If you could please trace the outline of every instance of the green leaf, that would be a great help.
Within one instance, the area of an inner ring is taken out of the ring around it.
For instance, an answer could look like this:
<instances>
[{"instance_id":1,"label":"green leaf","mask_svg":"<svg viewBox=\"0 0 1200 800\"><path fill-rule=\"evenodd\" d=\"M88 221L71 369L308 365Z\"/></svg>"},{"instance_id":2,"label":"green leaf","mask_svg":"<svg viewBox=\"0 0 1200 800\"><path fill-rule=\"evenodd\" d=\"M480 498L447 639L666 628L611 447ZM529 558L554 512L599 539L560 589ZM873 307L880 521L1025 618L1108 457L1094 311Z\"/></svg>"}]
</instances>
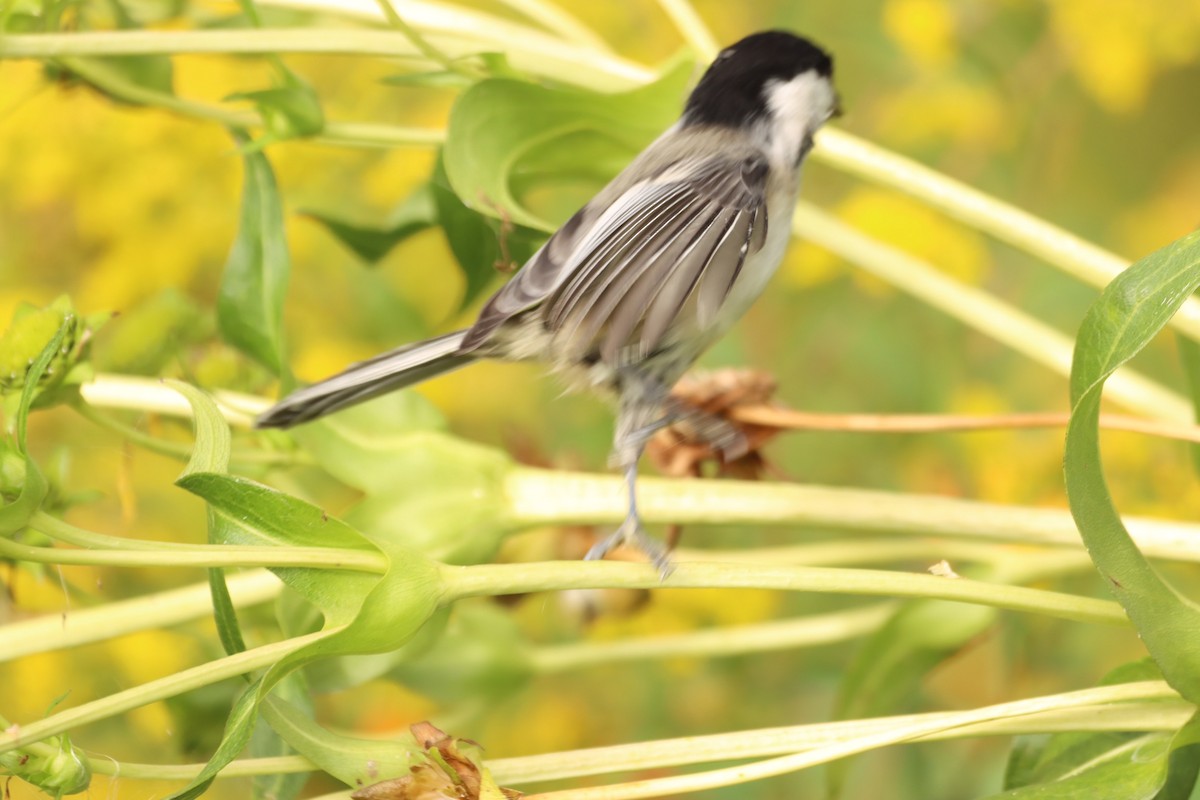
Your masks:
<instances>
[{"instance_id":1,"label":"green leaf","mask_svg":"<svg viewBox=\"0 0 1200 800\"><path fill-rule=\"evenodd\" d=\"M1193 406L1193 414L1196 422L1200 424L1200 344L1185 336L1177 334L1176 341L1184 369ZM1192 443L1189 447L1195 473L1200 476L1200 444Z\"/></svg>"},{"instance_id":2,"label":"green leaf","mask_svg":"<svg viewBox=\"0 0 1200 800\"><path fill-rule=\"evenodd\" d=\"M303 789L310 776L306 772L256 775L253 780L253 800L294 800ZM249 748L250 758L261 758L292 755L296 752L270 724L262 712L265 708L260 704L260 717L253 733ZM273 695L267 702L276 700L294 705L310 718L316 713L303 673L295 671L277 686Z\"/></svg>"},{"instance_id":3,"label":"green leaf","mask_svg":"<svg viewBox=\"0 0 1200 800\"><path fill-rule=\"evenodd\" d=\"M168 380L167 385L184 395L192 409L195 438L191 457L179 480L197 473L223 473L228 470L231 448L231 431L215 402L204 392L182 381ZM235 608L225 578L225 571L220 568L210 568L208 575L218 636L226 653L231 655L246 650ZM206 508L208 536L209 544L219 544L224 540L223 522L210 503Z\"/></svg>"},{"instance_id":4,"label":"green leaf","mask_svg":"<svg viewBox=\"0 0 1200 800\"><path fill-rule=\"evenodd\" d=\"M325 121L319 98L313 88L304 80L280 64L278 68L281 85L268 89L237 93L227 96L227 100L247 100L254 103L263 121L265 132L261 137L241 147L243 154L258 152L270 144L291 139L315 136L324 129Z\"/></svg>"},{"instance_id":5,"label":"green leaf","mask_svg":"<svg viewBox=\"0 0 1200 800\"><path fill-rule=\"evenodd\" d=\"M326 636L290 653L270 668L263 679L262 696L292 671L318 659L340 656L390 652L406 644L434 617L440 605L443 589L440 566L416 551L396 543L395 532L387 536L374 537L374 542L388 557L388 569L363 600L357 613L349 623Z\"/></svg>"},{"instance_id":6,"label":"green leaf","mask_svg":"<svg viewBox=\"0 0 1200 800\"><path fill-rule=\"evenodd\" d=\"M95 360L98 368L104 371L143 375L158 375L173 361L179 358L183 349L212 337L213 322L209 314L187 295L172 287L165 290L121 314L97 342Z\"/></svg>"},{"instance_id":7,"label":"green leaf","mask_svg":"<svg viewBox=\"0 0 1200 800\"><path fill-rule=\"evenodd\" d=\"M73 324L73 318L68 316L61 319L57 328L30 363L25 373L24 383L10 427L14 430L16 451L15 455L23 461L24 473L19 493L15 499L0 506L0 535L11 535L24 528L31 517L40 507L49 491L49 483L28 452L27 443L27 419L40 382L50 364L58 355Z\"/></svg>"},{"instance_id":8,"label":"green leaf","mask_svg":"<svg viewBox=\"0 0 1200 800\"><path fill-rule=\"evenodd\" d=\"M401 391L391 393L293 430L290 435L315 457L325 471L344 483L368 493L394 490L410 475L400 462L407 451L428 441L426 437L413 435L445 430L446 422L438 409L417 392Z\"/></svg>"},{"instance_id":9,"label":"green leaf","mask_svg":"<svg viewBox=\"0 0 1200 800\"><path fill-rule=\"evenodd\" d=\"M921 683L933 668L955 654L994 623L997 614L994 608L936 600L918 600L905 605L863 643L848 666L839 687L833 718L839 720L874 717L902 711L901 702L912 698ZM826 780L829 797L838 797L852 760L842 760L828 765Z\"/></svg>"},{"instance_id":10,"label":"green leaf","mask_svg":"<svg viewBox=\"0 0 1200 800\"><path fill-rule=\"evenodd\" d=\"M1200 765L1200 716L1194 716L1176 733L1142 732L1089 731L1019 737L1014 744L1005 778L1006 791L987 800L1043 800L1187 800L1196 784L1197 769ZM1108 685L1147 680L1161 680L1161 673L1152 661L1145 660L1121 666L1109 673L1100 684Z\"/></svg>"},{"instance_id":11,"label":"green leaf","mask_svg":"<svg viewBox=\"0 0 1200 800\"><path fill-rule=\"evenodd\" d=\"M550 230L554 227L528 209L513 193L512 182L514 176L537 167L546 148L565 137L587 132L604 138L625 150L629 159L676 120L694 64L681 59L656 82L622 94L603 94L568 88L554 88L508 79L492 79L477 83L459 97L451 113L444 152L446 173L456 194L470 209L534 229ZM574 163L584 163L589 159L577 157Z\"/></svg>"},{"instance_id":12,"label":"green leaf","mask_svg":"<svg viewBox=\"0 0 1200 800\"><path fill-rule=\"evenodd\" d=\"M283 304L290 272L290 262L285 235L282 209L274 176L266 156L260 153L248 153L243 156L245 175L239 230L226 264L217 302L218 323L223 336L227 341L277 374L284 372Z\"/></svg>"},{"instance_id":13,"label":"green leaf","mask_svg":"<svg viewBox=\"0 0 1200 800\"><path fill-rule=\"evenodd\" d=\"M269 697L262 705L262 715L287 743L326 772L349 786L358 788L382 780L407 774L411 766L421 759L424 752L410 736L399 740L361 739L335 734L321 727L294 705L276 697Z\"/></svg>"},{"instance_id":14,"label":"green leaf","mask_svg":"<svg viewBox=\"0 0 1200 800\"><path fill-rule=\"evenodd\" d=\"M231 431L214 400L205 392L185 382L167 379L166 385L183 395L187 400L193 412L194 442L191 457L180 478L197 473L223 473L228 471L231 449Z\"/></svg>"},{"instance_id":15,"label":"green leaf","mask_svg":"<svg viewBox=\"0 0 1200 800\"><path fill-rule=\"evenodd\" d=\"M500 272L511 272L523 265L536 251L545 235L528 228L515 226L506 220L498 222L467 206L451 188L442 163L439 158L431 186L438 219L450 248L465 277L467 284L459 307L465 307L479 297L493 282Z\"/></svg>"},{"instance_id":16,"label":"green leaf","mask_svg":"<svg viewBox=\"0 0 1200 800\"><path fill-rule=\"evenodd\" d=\"M399 665L409 662L421 657L439 642L445 631L451 615L451 609L443 606L435 612L430 619L412 638L396 649L380 653L352 655L328 658L306 664L304 673L314 691L321 693L341 691L358 686L387 674Z\"/></svg>"},{"instance_id":17,"label":"green leaf","mask_svg":"<svg viewBox=\"0 0 1200 800\"><path fill-rule=\"evenodd\" d=\"M184 788L169 796L167 800L193 800L205 793L219 772L243 751L250 741L257 717L258 691L261 681L257 681L245 689L236 701L226 723L224 735L216 751L202 770Z\"/></svg>"},{"instance_id":18,"label":"green leaf","mask_svg":"<svg viewBox=\"0 0 1200 800\"><path fill-rule=\"evenodd\" d=\"M405 545L437 560L458 564L488 561L512 528L505 514L504 479L512 462L503 452L470 443L437 432L423 431L378 435L372 438L347 436L339 421L330 421L322 441L308 438L316 424L297 437L335 477L365 492L368 496L345 515L348 522L369 536L402 538Z\"/></svg>"},{"instance_id":19,"label":"green leaf","mask_svg":"<svg viewBox=\"0 0 1200 800\"><path fill-rule=\"evenodd\" d=\"M1110 283L1086 315L1077 337L1071 376L1072 413L1068 428L1064 466L1070 508L1090 556L1129 616L1169 684L1191 702L1200 702L1200 606L1180 594L1153 569L1129 536L1109 494L1102 467L1098 427L1103 383L1114 371L1144 348L1200 284L1200 232L1196 232L1138 261Z\"/></svg>"},{"instance_id":20,"label":"green leaf","mask_svg":"<svg viewBox=\"0 0 1200 800\"><path fill-rule=\"evenodd\" d=\"M385 226L375 227L349 222L324 212L309 210L300 213L318 222L361 259L372 265L383 259L394 247L406 239L437 224L437 212L433 201L432 188L425 183L403 201L392 213Z\"/></svg>"},{"instance_id":21,"label":"green leaf","mask_svg":"<svg viewBox=\"0 0 1200 800\"><path fill-rule=\"evenodd\" d=\"M287 547L292 546L371 550L376 549L359 532L309 503L240 477L209 473L194 473L180 478L177 485L207 501L215 516L219 543ZM326 627L341 625L353 619L364 599L379 580L377 575L338 569L335 562L323 568L272 568L273 572L291 588L322 609L326 617Z\"/></svg>"}]
</instances>

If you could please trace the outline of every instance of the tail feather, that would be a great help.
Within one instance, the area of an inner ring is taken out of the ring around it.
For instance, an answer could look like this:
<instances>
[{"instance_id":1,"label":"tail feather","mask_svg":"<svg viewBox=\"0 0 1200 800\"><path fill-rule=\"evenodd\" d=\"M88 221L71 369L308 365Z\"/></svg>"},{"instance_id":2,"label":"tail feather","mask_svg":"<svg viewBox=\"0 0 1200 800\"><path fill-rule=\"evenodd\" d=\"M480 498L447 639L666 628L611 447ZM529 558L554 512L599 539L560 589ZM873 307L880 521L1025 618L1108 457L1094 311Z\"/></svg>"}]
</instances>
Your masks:
<instances>
[{"instance_id":1,"label":"tail feather","mask_svg":"<svg viewBox=\"0 0 1200 800\"><path fill-rule=\"evenodd\" d=\"M366 361L355 363L340 373L306 388L296 391L258 417L254 425L259 428L277 427L285 428L313 420L338 410L417 383L475 361L475 355L459 355L459 348L467 331L457 332L401 347Z\"/></svg>"}]
</instances>

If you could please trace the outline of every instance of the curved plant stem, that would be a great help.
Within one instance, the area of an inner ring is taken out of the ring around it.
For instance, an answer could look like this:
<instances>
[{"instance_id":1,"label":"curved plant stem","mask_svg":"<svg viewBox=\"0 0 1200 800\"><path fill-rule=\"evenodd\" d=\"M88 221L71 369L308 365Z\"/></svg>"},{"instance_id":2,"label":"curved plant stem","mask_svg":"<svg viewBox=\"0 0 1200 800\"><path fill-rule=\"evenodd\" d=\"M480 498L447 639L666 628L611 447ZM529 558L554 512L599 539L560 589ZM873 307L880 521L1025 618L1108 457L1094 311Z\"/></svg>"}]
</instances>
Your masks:
<instances>
[{"instance_id":1,"label":"curved plant stem","mask_svg":"<svg viewBox=\"0 0 1200 800\"><path fill-rule=\"evenodd\" d=\"M709 658L788 649L840 642L859 637L878 628L898 607L893 603L882 603L867 607L792 619L740 626L730 626L686 633L612 641L589 641L537 648L532 653L533 666L540 672L553 672L624 661L686 657Z\"/></svg>"},{"instance_id":2,"label":"curved plant stem","mask_svg":"<svg viewBox=\"0 0 1200 800\"><path fill-rule=\"evenodd\" d=\"M1011 722L1044 714L1082 709L1101 705L1174 698L1174 694L1161 680L1090 689L1000 704L967 711L877 720L887 725L857 731L841 740L816 745L798 752L740 766L622 784L525 796L529 800L624 800L665 796L738 784L795 771L873 749L909 741L933 738L954 732L962 735L970 725L978 736L978 726L999 721ZM495 762L491 768L496 779L510 784L515 779ZM720 753L704 760L728 759L734 757L728 744ZM630 766L617 760L618 769L627 770ZM576 753L575 767L582 766L580 754Z\"/></svg>"},{"instance_id":3,"label":"curved plant stem","mask_svg":"<svg viewBox=\"0 0 1200 800\"><path fill-rule=\"evenodd\" d=\"M928 495L794 484L732 481L704 481L647 477L638 481L639 507L643 520L652 523L800 525L843 531L882 531L927 536L994 540L1044 545L1081 547L1074 521L1067 510L1009 506ZM558 524L615 524L623 520L627 511L623 483L619 477L514 466L506 475L504 487L512 523L521 527ZM1200 561L1200 525L1132 517L1124 520L1139 547L1150 556L1187 561Z\"/></svg>"},{"instance_id":4,"label":"curved plant stem","mask_svg":"<svg viewBox=\"0 0 1200 800\"><path fill-rule=\"evenodd\" d=\"M442 570L445 583L444 603L467 597L591 588L749 588L880 596L935 598L972 603L1078 621L1123 626L1130 624L1119 604L1115 602L1048 591L931 575L873 570L749 564L681 562L664 580L649 564L606 562L551 562L476 565L467 567L444 566Z\"/></svg>"},{"instance_id":5,"label":"curved plant stem","mask_svg":"<svg viewBox=\"0 0 1200 800\"><path fill-rule=\"evenodd\" d=\"M17 659L31 654L63 649L114 638L133 632L170 626L210 616L212 612L211 590L208 583L200 583L177 589L155 593L132 599L107 603L101 606L59 614L49 614L0 626L0 662ZM273 574L265 570L255 570L228 576L227 583L233 605L238 608L255 605L274 599L280 592L282 584Z\"/></svg>"},{"instance_id":6,"label":"curved plant stem","mask_svg":"<svg viewBox=\"0 0 1200 800\"><path fill-rule=\"evenodd\" d=\"M611 52L611 48L602 37L559 6L544 0L499 0L505 5L556 34L565 40L606 53Z\"/></svg>"},{"instance_id":7,"label":"curved plant stem","mask_svg":"<svg viewBox=\"0 0 1200 800\"><path fill-rule=\"evenodd\" d=\"M856 176L894 188L939 209L962 222L1034 255L1093 286L1103 287L1130 264L1128 260L1101 248L1031 214L920 164L836 128L826 128L819 134L813 154L816 159ZM1184 304L1169 324L1192 339L1200 340L1200 302L1192 298Z\"/></svg>"},{"instance_id":8,"label":"curved plant stem","mask_svg":"<svg viewBox=\"0 0 1200 800\"><path fill-rule=\"evenodd\" d=\"M793 219L793 229L796 234L852 262L874 275L1062 375L1069 377L1074 345L1072 338L985 292L952 279L926 262L868 236L808 203L800 203ZM1193 420L1192 406L1185 398L1130 370L1123 370L1110 379L1106 388L1108 397L1130 410L1179 424L1187 424Z\"/></svg>"},{"instance_id":9,"label":"curved plant stem","mask_svg":"<svg viewBox=\"0 0 1200 800\"><path fill-rule=\"evenodd\" d=\"M934 712L929 713L771 728L642 742L531 756L489 760L488 765L497 781L508 785L532 783L628 771L659 769L716 761L766 757L808 750L925 721L945 720L958 712ZM926 741L1069 731L1175 731L1194 713L1195 707L1169 694L1160 699L1097 704L995 720L948 729L918 737L917 741Z\"/></svg>"},{"instance_id":10,"label":"curved plant stem","mask_svg":"<svg viewBox=\"0 0 1200 800\"><path fill-rule=\"evenodd\" d=\"M711 32L688 0L658 0L658 4L671 20L683 38L701 61L706 63L715 58L720 46Z\"/></svg>"},{"instance_id":11,"label":"curved plant stem","mask_svg":"<svg viewBox=\"0 0 1200 800\"><path fill-rule=\"evenodd\" d=\"M25 726L11 726L0 733L0 753L8 752L41 740L108 717L229 678L236 677L271 665L289 653L307 644L332 634L337 629L331 629L255 648L209 662L84 704L55 714Z\"/></svg>"},{"instance_id":12,"label":"curved plant stem","mask_svg":"<svg viewBox=\"0 0 1200 800\"><path fill-rule=\"evenodd\" d=\"M377 6L390 26L401 32L422 56L440 66L447 71L456 73L469 78L478 78L483 76L461 62L454 60L426 40L424 36L408 23L397 11L394 4L394 0L377 0Z\"/></svg>"}]
</instances>

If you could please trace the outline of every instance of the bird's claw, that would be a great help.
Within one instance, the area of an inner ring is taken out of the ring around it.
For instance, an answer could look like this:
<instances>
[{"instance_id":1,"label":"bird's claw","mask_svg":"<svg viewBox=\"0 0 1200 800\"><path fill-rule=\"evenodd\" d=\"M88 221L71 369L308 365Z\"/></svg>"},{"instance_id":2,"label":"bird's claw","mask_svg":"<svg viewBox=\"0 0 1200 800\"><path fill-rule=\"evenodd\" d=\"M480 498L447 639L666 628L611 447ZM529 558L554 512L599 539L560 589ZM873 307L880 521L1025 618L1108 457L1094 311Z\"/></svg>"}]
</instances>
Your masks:
<instances>
[{"instance_id":1,"label":"bird's claw","mask_svg":"<svg viewBox=\"0 0 1200 800\"><path fill-rule=\"evenodd\" d=\"M658 571L663 581L672 573L673 567L667 547L647 533L636 516L629 516L618 530L592 547L585 556L585 560L601 560L610 552L620 546L628 546L644 554Z\"/></svg>"}]
</instances>

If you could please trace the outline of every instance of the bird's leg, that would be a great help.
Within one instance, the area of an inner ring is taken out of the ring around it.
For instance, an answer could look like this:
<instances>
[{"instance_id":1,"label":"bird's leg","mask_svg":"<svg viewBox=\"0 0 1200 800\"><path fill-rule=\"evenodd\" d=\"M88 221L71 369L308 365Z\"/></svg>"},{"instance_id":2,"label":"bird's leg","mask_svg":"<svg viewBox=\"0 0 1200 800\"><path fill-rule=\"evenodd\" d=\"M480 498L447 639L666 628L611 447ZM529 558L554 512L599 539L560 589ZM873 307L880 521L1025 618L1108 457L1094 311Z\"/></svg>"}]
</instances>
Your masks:
<instances>
[{"instance_id":1,"label":"bird's leg","mask_svg":"<svg viewBox=\"0 0 1200 800\"><path fill-rule=\"evenodd\" d=\"M622 470L625 477L628 501L626 518L617 531L591 548L585 557L588 561L602 559L608 552L621 545L631 546L648 556L663 578L670 574L671 568L667 549L647 533L642 525L637 507L636 484L639 460L648 440L671 420L662 413L662 399L666 392L659 384L635 378L631 381L623 382L615 432L613 459Z\"/></svg>"}]
</instances>

